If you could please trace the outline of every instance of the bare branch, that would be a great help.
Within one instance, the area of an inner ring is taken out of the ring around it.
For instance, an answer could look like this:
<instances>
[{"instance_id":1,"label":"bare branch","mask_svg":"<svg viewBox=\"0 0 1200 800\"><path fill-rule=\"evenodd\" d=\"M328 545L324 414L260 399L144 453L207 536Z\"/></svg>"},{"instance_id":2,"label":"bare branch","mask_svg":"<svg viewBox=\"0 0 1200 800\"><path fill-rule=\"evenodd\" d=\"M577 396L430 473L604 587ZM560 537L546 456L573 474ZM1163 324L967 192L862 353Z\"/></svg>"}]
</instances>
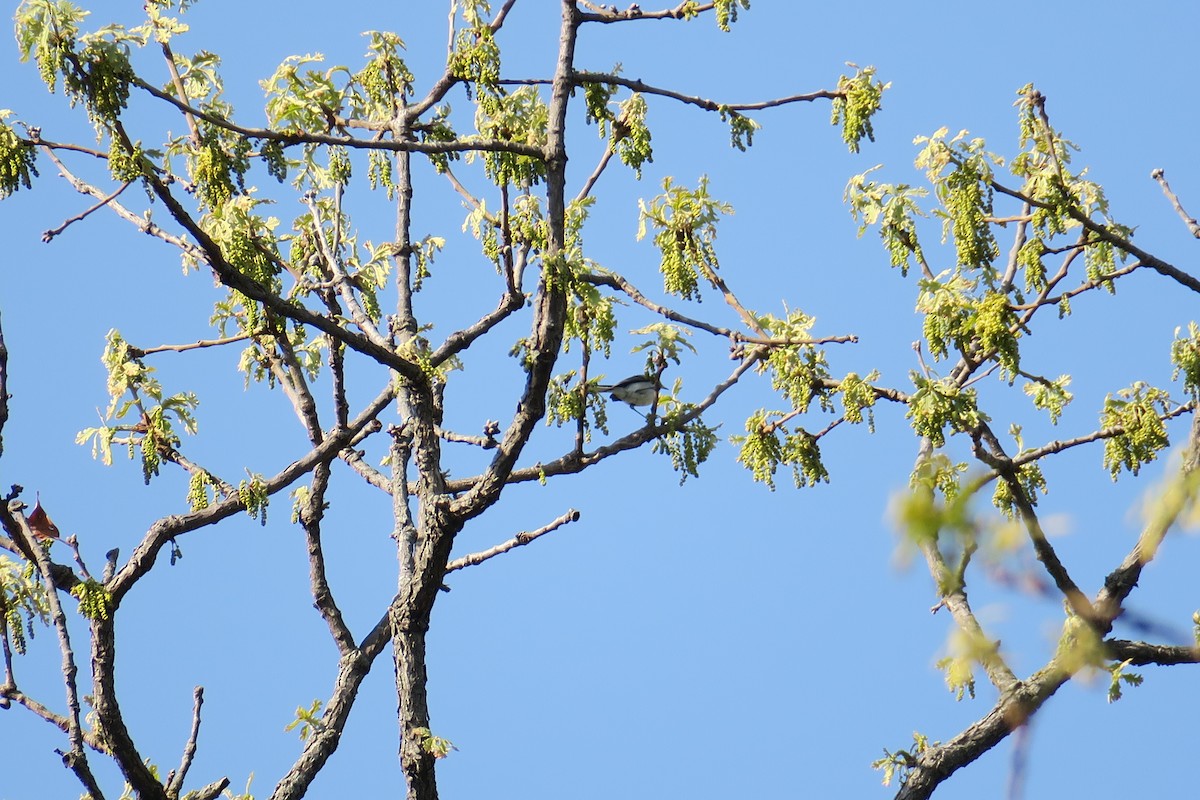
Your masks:
<instances>
[{"instance_id":1,"label":"bare branch","mask_svg":"<svg viewBox=\"0 0 1200 800\"><path fill-rule=\"evenodd\" d=\"M5 343L2 326L0 326L0 455L3 455L3 431L9 416L8 401L9 397L8 386L8 351Z\"/></svg>"},{"instance_id":2,"label":"bare branch","mask_svg":"<svg viewBox=\"0 0 1200 800\"><path fill-rule=\"evenodd\" d=\"M190 102L187 93L177 67L173 53L168 40L161 40L161 47L173 85L180 99L185 103ZM194 115L188 112L183 113L189 128L193 145L200 146L200 135Z\"/></svg>"},{"instance_id":3,"label":"bare branch","mask_svg":"<svg viewBox=\"0 0 1200 800\"><path fill-rule=\"evenodd\" d=\"M191 730L183 751L179 768L167 778L167 795L170 800L177 800L181 791L188 772L195 758L201 718L200 714L204 699L204 688L198 685L194 690L193 695L194 703Z\"/></svg>"},{"instance_id":4,"label":"bare branch","mask_svg":"<svg viewBox=\"0 0 1200 800\"><path fill-rule=\"evenodd\" d=\"M466 350L471 344L514 313L524 307L525 301L524 295L516 291L507 291L500 299L496 308L468 327L451 333L429 357L430 363L435 367L443 364L449 359Z\"/></svg>"},{"instance_id":5,"label":"bare branch","mask_svg":"<svg viewBox=\"0 0 1200 800\"><path fill-rule=\"evenodd\" d=\"M577 203L587 198L612 158L615 153L610 142L601 157L597 165L582 187L572 202Z\"/></svg>"},{"instance_id":6,"label":"bare branch","mask_svg":"<svg viewBox=\"0 0 1200 800\"><path fill-rule=\"evenodd\" d=\"M574 82L579 85L594 83L618 85L639 93L665 97L709 111L734 111L738 112L761 110L802 102L811 102L821 99L833 99L845 97L845 92L820 90L814 92L762 101L743 103L719 103L703 97L687 95L647 84L640 80L630 79L613 74L579 71L574 74Z\"/></svg>"},{"instance_id":7,"label":"bare branch","mask_svg":"<svg viewBox=\"0 0 1200 800\"><path fill-rule=\"evenodd\" d=\"M683 19L687 18L689 3L684 2L673 8L656 11L643 11L638 4L632 4L624 11L619 10L614 6L606 6L584 0L579 3L593 12L579 15L581 22L611 23L638 20ZM695 14L710 11L716 6L713 2L705 4L698 4L691 8L691 13Z\"/></svg>"},{"instance_id":8,"label":"bare branch","mask_svg":"<svg viewBox=\"0 0 1200 800\"><path fill-rule=\"evenodd\" d=\"M486 550L465 556L448 563L445 572L448 573L479 564L489 559L524 545L567 524L578 521L580 514L577 510L572 509L545 526L530 532L520 532L513 538Z\"/></svg>"},{"instance_id":9,"label":"bare branch","mask_svg":"<svg viewBox=\"0 0 1200 800\"><path fill-rule=\"evenodd\" d=\"M1096 612L1091 603L1072 578L1045 534L1024 486L1020 481L1014 463L1005 453L1002 445L986 423L982 423L974 437L973 454L981 461L997 471L1008 487L1038 558L1076 615L1094 625L1098 623Z\"/></svg>"},{"instance_id":10,"label":"bare branch","mask_svg":"<svg viewBox=\"0 0 1200 800\"><path fill-rule=\"evenodd\" d=\"M1200 224L1184 210L1178 197L1171 189L1165 178L1165 172L1161 169L1154 169L1150 176L1159 183L1163 192L1192 235L1196 238L1200 238Z\"/></svg>"},{"instance_id":11,"label":"bare branch","mask_svg":"<svg viewBox=\"0 0 1200 800\"><path fill-rule=\"evenodd\" d=\"M220 346L250 340L252 335L248 333L241 333L232 336L209 340L198 340L193 343L174 345L161 345L144 349L131 346L130 353L135 357L140 357L161 352L184 352L192 350Z\"/></svg>"},{"instance_id":12,"label":"bare branch","mask_svg":"<svg viewBox=\"0 0 1200 800\"><path fill-rule=\"evenodd\" d=\"M119 188L79 214L64 221L61 225L56 228L45 231L42 235L42 241L48 243L56 236L64 232L71 224L81 221L94 212L103 207L120 195L132 183L127 181L122 184Z\"/></svg>"},{"instance_id":13,"label":"bare branch","mask_svg":"<svg viewBox=\"0 0 1200 800\"><path fill-rule=\"evenodd\" d=\"M105 193L75 176L57 156L49 146L39 141L36 141L76 191L106 200L103 204L144 233L162 240L178 248L191 257L202 262L206 260L203 251L194 245L164 230L145 217L134 213L111 198Z\"/></svg>"}]
</instances>

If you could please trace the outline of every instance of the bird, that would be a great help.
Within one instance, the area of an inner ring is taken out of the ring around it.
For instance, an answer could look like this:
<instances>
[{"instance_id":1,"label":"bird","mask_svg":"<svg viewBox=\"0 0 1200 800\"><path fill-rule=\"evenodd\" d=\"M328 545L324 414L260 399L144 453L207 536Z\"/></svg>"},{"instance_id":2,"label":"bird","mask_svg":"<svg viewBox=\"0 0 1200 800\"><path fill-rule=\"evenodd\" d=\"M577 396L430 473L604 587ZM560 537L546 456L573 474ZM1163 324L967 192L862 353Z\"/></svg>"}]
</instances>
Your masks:
<instances>
[{"instance_id":1,"label":"bird","mask_svg":"<svg viewBox=\"0 0 1200 800\"><path fill-rule=\"evenodd\" d=\"M59 529L52 521L40 503L40 496L38 496L34 507L26 519L30 530L38 540L43 540L60 537Z\"/></svg>"},{"instance_id":2,"label":"bird","mask_svg":"<svg viewBox=\"0 0 1200 800\"><path fill-rule=\"evenodd\" d=\"M651 405L656 402L660 387L657 376L651 376L638 374L627 378L615 384L595 386L595 391L608 394L613 400L626 403L632 408Z\"/></svg>"}]
</instances>

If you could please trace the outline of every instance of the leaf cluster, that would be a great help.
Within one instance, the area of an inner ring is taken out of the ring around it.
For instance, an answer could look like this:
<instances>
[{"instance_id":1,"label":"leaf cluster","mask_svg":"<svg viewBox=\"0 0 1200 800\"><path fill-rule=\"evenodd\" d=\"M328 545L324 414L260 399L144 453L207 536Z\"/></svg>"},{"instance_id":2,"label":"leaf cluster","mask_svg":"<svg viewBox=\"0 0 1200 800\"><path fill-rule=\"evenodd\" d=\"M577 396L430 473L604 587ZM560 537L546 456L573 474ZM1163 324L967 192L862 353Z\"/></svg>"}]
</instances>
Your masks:
<instances>
[{"instance_id":1,"label":"leaf cluster","mask_svg":"<svg viewBox=\"0 0 1200 800\"><path fill-rule=\"evenodd\" d=\"M160 382L154 376L155 370L144 363L139 351L134 348L114 329L109 332L102 360L108 372L108 390L110 402L105 414L105 424L82 430L75 438L80 445L91 440L93 457L98 457L107 465L112 463L111 447L115 443L126 444L131 460L136 452L140 454L143 478L146 483L158 474L163 458L172 454L181 441L174 427L180 424L187 433L194 434L197 426L194 412L198 404L196 395L187 391L166 396ZM137 422L111 425L107 422L127 419L134 410L137 414Z\"/></svg>"},{"instance_id":2,"label":"leaf cluster","mask_svg":"<svg viewBox=\"0 0 1200 800\"><path fill-rule=\"evenodd\" d=\"M1100 416L1101 427L1116 433L1105 440L1104 463L1115 482L1123 468L1136 476L1143 465L1156 460L1158 453L1169 445L1169 439L1161 415L1168 412L1169 398L1166 392L1139 381L1127 388L1106 397Z\"/></svg>"},{"instance_id":3,"label":"leaf cluster","mask_svg":"<svg viewBox=\"0 0 1200 800\"><path fill-rule=\"evenodd\" d=\"M22 564L0 554L0 627L4 628L7 640L18 654L25 654L28 638L35 637L35 622L42 626L49 625L50 613L43 583L35 574L35 567L30 563Z\"/></svg>"},{"instance_id":4,"label":"leaf cluster","mask_svg":"<svg viewBox=\"0 0 1200 800\"><path fill-rule=\"evenodd\" d=\"M933 380L912 372L911 376L916 389L910 400L906 415L918 436L929 438L935 448L944 446L946 428L959 433L971 431L988 418L978 407L976 390L964 389L945 379Z\"/></svg>"},{"instance_id":5,"label":"leaf cluster","mask_svg":"<svg viewBox=\"0 0 1200 800\"><path fill-rule=\"evenodd\" d=\"M821 451L817 438L799 425L790 429L783 421L782 412L769 412L761 409L746 420L746 436L732 436L733 443L740 444L738 462L750 470L754 480L763 483L773 492L776 487L774 477L780 465L790 467L795 487L800 488L829 481L829 475L821 459Z\"/></svg>"},{"instance_id":6,"label":"leaf cluster","mask_svg":"<svg viewBox=\"0 0 1200 800\"><path fill-rule=\"evenodd\" d=\"M875 78L876 71L874 67L859 68L853 64L848 65L857 69L854 76L841 75L838 82L839 96L833 99L830 124L836 125L841 124L843 140L851 152L859 153L862 139L874 140L872 117L881 109L883 92L890 88L890 83L883 83Z\"/></svg>"},{"instance_id":7,"label":"leaf cluster","mask_svg":"<svg viewBox=\"0 0 1200 800\"><path fill-rule=\"evenodd\" d=\"M13 128L3 122L12 114L10 110L0 109L0 201L23 187L27 189L31 188L31 177L38 175L36 164L36 150L32 145L22 141Z\"/></svg>"},{"instance_id":8,"label":"leaf cluster","mask_svg":"<svg viewBox=\"0 0 1200 800\"><path fill-rule=\"evenodd\" d=\"M707 177L701 177L695 191L676 185L669 176L663 179L663 192L648 203L639 199L639 224L637 238L642 240L650 229L654 231L653 242L661 254L660 270L664 280L664 291L687 300L700 300L700 277L715 285L715 275L719 265L714 244L719 216L734 213L731 206L715 199L709 194Z\"/></svg>"}]
</instances>

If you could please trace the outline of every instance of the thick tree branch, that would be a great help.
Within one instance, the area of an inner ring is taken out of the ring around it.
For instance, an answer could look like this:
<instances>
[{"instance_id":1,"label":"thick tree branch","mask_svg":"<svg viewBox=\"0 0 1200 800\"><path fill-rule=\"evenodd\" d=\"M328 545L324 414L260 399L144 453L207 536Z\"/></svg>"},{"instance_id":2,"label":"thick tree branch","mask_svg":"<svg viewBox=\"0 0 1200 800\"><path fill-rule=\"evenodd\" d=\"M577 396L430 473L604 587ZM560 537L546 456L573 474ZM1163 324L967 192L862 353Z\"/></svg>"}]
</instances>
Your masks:
<instances>
[{"instance_id":1,"label":"thick tree branch","mask_svg":"<svg viewBox=\"0 0 1200 800\"><path fill-rule=\"evenodd\" d=\"M305 796L313 781L337 749L351 710L363 681L369 672L375 659L385 650L389 640L386 615L372 630L361 646L343 655L340 659L332 693L321 716L321 723L306 740L302 753L274 789L268 800L298 800Z\"/></svg>"},{"instance_id":2,"label":"thick tree branch","mask_svg":"<svg viewBox=\"0 0 1200 800\"><path fill-rule=\"evenodd\" d=\"M505 433L490 465L464 496L457 499L451 506L456 517L465 520L481 513L497 500L535 426L544 415L547 389L562 345L566 307L563 282L555 273L568 268L561 260L566 246L566 175L567 153L565 138L567 109L574 86L574 53L580 13L573 0L563 0L559 50L550 102L546 144L542 157L546 165L548 244L542 259L543 270L533 302L534 310L533 328L528 341L527 380L517 412Z\"/></svg>"},{"instance_id":3,"label":"thick tree branch","mask_svg":"<svg viewBox=\"0 0 1200 800\"><path fill-rule=\"evenodd\" d=\"M1136 666L1156 665L1165 666L1200 663L1200 646L1177 646L1153 644L1145 642L1114 639L1105 640L1104 645L1109 656L1116 661L1127 661Z\"/></svg>"},{"instance_id":4,"label":"thick tree branch","mask_svg":"<svg viewBox=\"0 0 1200 800\"><path fill-rule=\"evenodd\" d=\"M1000 742L1019 726L1024 724L1058 689L1070 679L1071 674L1053 663L1030 678L1015 685L1012 691L1003 694L992 709L983 717L949 741L932 747L917 756L905 782L895 796L896 800L927 800L938 786L957 770L973 762Z\"/></svg>"},{"instance_id":5,"label":"thick tree branch","mask_svg":"<svg viewBox=\"0 0 1200 800\"><path fill-rule=\"evenodd\" d=\"M315 606L326 623L340 654L345 655L354 649L355 644L351 633L334 599L327 577L321 526L325 511L327 491L331 473L329 461L323 461L314 468L312 481L305 503L299 514L299 521L305 533L308 554L311 592Z\"/></svg>"}]
</instances>

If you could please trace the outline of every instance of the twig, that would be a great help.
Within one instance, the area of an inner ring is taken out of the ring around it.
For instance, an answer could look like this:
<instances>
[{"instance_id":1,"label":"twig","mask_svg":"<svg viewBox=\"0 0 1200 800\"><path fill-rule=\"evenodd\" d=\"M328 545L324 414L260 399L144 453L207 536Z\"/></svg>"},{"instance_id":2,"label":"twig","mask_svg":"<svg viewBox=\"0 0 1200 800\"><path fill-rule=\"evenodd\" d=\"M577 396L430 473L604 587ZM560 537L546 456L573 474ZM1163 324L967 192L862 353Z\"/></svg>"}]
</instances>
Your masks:
<instances>
[{"instance_id":1,"label":"twig","mask_svg":"<svg viewBox=\"0 0 1200 800\"><path fill-rule=\"evenodd\" d=\"M437 435L445 441L475 445L485 450L493 449L499 445L494 435L498 432L498 424L489 421L488 432L481 436L474 436L437 428Z\"/></svg>"},{"instance_id":2,"label":"twig","mask_svg":"<svg viewBox=\"0 0 1200 800\"><path fill-rule=\"evenodd\" d=\"M1121 426L1114 426L1067 440L1056 440L1036 449L1025 451L1012 458L1012 465L1016 467L1038 460L1048 455L1053 454L1085 444L1122 435L1127 431ZM1189 402L1176 407L1159 416L1160 420L1166 422L1196 408L1194 403Z\"/></svg>"},{"instance_id":3,"label":"twig","mask_svg":"<svg viewBox=\"0 0 1200 800\"><path fill-rule=\"evenodd\" d=\"M161 48L166 61L169 73L172 79L172 83L181 100L189 103L189 98L175 62L174 56L168 41L162 39ZM183 112L190 131L193 145L199 147L201 138L194 115L187 112Z\"/></svg>"},{"instance_id":4,"label":"twig","mask_svg":"<svg viewBox=\"0 0 1200 800\"><path fill-rule=\"evenodd\" d=\"M3 334L2 326L0 326L0 455L3 455L3 430L7 422L9 414L8 403L8 380L7 373L8 353Z\"/></svg>"},{"instance_id":5,"label":"twig","mask_svg":"<svg viewBox=\"0 0 1200 800\"><path fill-rule=\"evenodd\" d=\"M748 354L725 380L715 386L708 396L693 408L672 422L675 427L670 427L661 422L644 426L608 444L581 455L571 452L553 461L511 471L506 480L508 484L544 479L555 475L578 473L604 459L625 451L634 449L696 419L710 407L750 369L765 356L765 349L755 349ZM482 478L476 477L447 481L446 490L452 493L470 491ZM457 500L451 504L452 513L466 505L470 500Z\"/></svg>"},{"instance_id":6,"label":"twig","mask_svg":"<svg viewBox=\"0 0 1200 800\"><path fill-rule=\"evenodd\" d=\"M146 348L130 347L130 352L135 358L161 352L184 352L192 350L219 346L248 340L252 338L252 333L241 333L236 335L222 338L207 340L198 340L193 343L173 345L169 344Z\"/></svg>"},{"instance_id":7,"label":"twig","mask_svg":"<svg viewBox=\"0 0 1200 800\"><path fill-rule=\"evenodd\" d=\"M201 263L207 263L204 252L198 247L164 230L144 217L134 213L114 200L107 200L106 205L121 217L135 226L142 232L160 239L179 248L182 252ZM47 145L38 141L43 150L76 191L98 198L107 197L101 190L74 175Z\"/></svg>"},{"instance_id":8,"label":"twig","mask_svg":"<svg viewBox=\"0 0 1200 800\"><path fill-rule=\"evenodd\" d=\"M1014 304L1009 307L1015 311L1022 311L1035 310L1044 306L1059 304L1064 299L1069 299L1085 292L1101 287L1106 283L1129 274L1148 265L1140 261L1133 264L1099 276L1095 279L1090 279L1073 289L1065 291L1058 295L1040 297L1032 303L1019 305ZM1024 326L1028 321L1028 315L1019 323Z\"/></svg>"},{"instance_id":9,"label":"twig","mask_svg":"<svg viewBox=\"0 0 1200 800\"><path fill-rule=\"evenodd\" d=\"M93 580L93 579L84 562L78 547L78 539L74 534L61 540L72 552L75 563L79 566L81 574L85 580Z\"/></svg>"},{"instance_id":10,"label":"twig","mask_svg":"<svg viewBox=\"0 0 1200 800\"><path fill-rule=\"evenodd\" d=\"M1159 183L1164 193L1181 219L1195 238L1200 238L1200 224L1184 210L1178 197L1170 188L1166 180L1164 171L1160 168L1152 171L1151 177Z\"/></svg>"},{"instance_id":11,"label":"twig","mask_svg":"<svg viewBox=\"0 0 1200 800\"><path fill-rule=\"evenodd\" d=\"M1024 524L1037 557L1069 605L1072 612L1092 626L1099 625L1095 609L1070 575L1046 536L1024 486L1020 481L1013 460L1006 455L1000 442L986 423L982 423L973 435L973 452L977 459L997 471L1008 486L1019 516Z\"/></svg>"},{"instance_id":12,"label":"twig","mask_svg":"<svg viewBox=\"0 0 1200 800\"><path fill-rule=\"evenodd\" d=\"M584 13L580 15L580 22L614 23L633 20L684 19L688 10L689 3L684 2L673 8L656 11L643 11L637 4L633 4L623 11L618 10L614 7L607 7L585 0L581 0L580 4L594 13ZM715 7L715 3L709 3L702 5L695 5L690 9L691 13L700 13L710 11Z\"/></svg>"},{"instance_id":13,"label":"twig","mask_svg":"<svg viewBox=\"0 0 1200 800\"><path fill-rule=\"evenodd\" d=\"M470 205L472 209L480 209L482 205L481 201L470 192L458 179L453 172L451 168L447 165L443 173L452 186ZM483 217L486 221L495 226L500 225L493 215L485 211Z\"/></svg>"},{"instance_id":14,"label":"twig","mask_svg":"<svg viewBox=\"0 0 1200 800\"><path fill-rule=\"evenodd\" d=\"M109 155L105 152L71 143L57 142L41 138L39 128L28 129L30 138L26 140L22 139L21 143L28 146L36 146L45 148L49 151L62 150L82 153L107 162Z\"/></svg>"},{"instance_id":15,"label":"twig","mask_svg":"<svg viewBox=\"0 0 1200 800\"><path fill-rule=\"evenodd\" d=\"M600 177L615 153L610 142L606 148L597 165L580 190L573 202L577 203L580 202L588 196Z\"/></svg>"},{"instance_id":16,"label":"twig","mask_svg":"<svg viewBox=\"0 0 1200 800\"><path fill-rule=\"evenodd\" d=\"M381 335L356 297L349 277L341 265L339 254L342 219L340 212L340 187L335 187L335 217L332 222L334 242L327 242L323 227L323 218L312 193L306 194L303 201L308 208L313 219L313 235L317 242L340 296L350 310L352 320L363 334L378 347L386 348L390 346L385 337Z\"/></svg>"},{"instance_id":17,"label":"twig","mask_svg":"<svg viewBox=\"0 0 1200 800\"><path fill-rule=\"evenodd\" d=\"M42 235L42 241L48 243L56 236L64 232L71 224L81 221L94 212L105 206L121 194L132 182L126 181L116 190L79 214L66 220L56 228L45 231Z\"/></svg>"},{"instance_id":18,"label":"twig","mask_svg":"<svg viewBox=\"0 0 1200 800\"><path fill-rule=\"evenodd\" d=\"M197 747L197 743L201 720L200 714L204 699L204 690L202 686L198 686L193 689L194 705L191 730L183 751L179 768L167 780L166 792L169 800L177 800L181 791L187 774L195 758Z\"/></svg>"},{"instance_id":19,"label":"twig","mask_svg":"<svg viewBox=\"0 0 1200 800\"><path fill-rule=\"evenodd\" d=\"M580 512L574 509L570 510L543 527L529 532L520 532L514 537L487 550L468 555L448 563L445 572L448 573L479 564L489 559L524 545L565 525L577 521L580 517Z\"/></svg>"},{"instance_id":20,"label":"twig","mask_svg":"<svg viewBox=\"0 0 1200 800\"><path fill-rule=\"evenodd\" d=\"M687 95L647 84L640 80L625 78L615 74L580 71L573 74L573 82L579 85L595 83L618 85L640 93L665 97L709 111L749 111L762 110L802 102L811 102L821 99L834 99L844 97L844 92L824 90L761 101L746 103L719 103L703 97Z\"/></svg>"}]
</instances>

